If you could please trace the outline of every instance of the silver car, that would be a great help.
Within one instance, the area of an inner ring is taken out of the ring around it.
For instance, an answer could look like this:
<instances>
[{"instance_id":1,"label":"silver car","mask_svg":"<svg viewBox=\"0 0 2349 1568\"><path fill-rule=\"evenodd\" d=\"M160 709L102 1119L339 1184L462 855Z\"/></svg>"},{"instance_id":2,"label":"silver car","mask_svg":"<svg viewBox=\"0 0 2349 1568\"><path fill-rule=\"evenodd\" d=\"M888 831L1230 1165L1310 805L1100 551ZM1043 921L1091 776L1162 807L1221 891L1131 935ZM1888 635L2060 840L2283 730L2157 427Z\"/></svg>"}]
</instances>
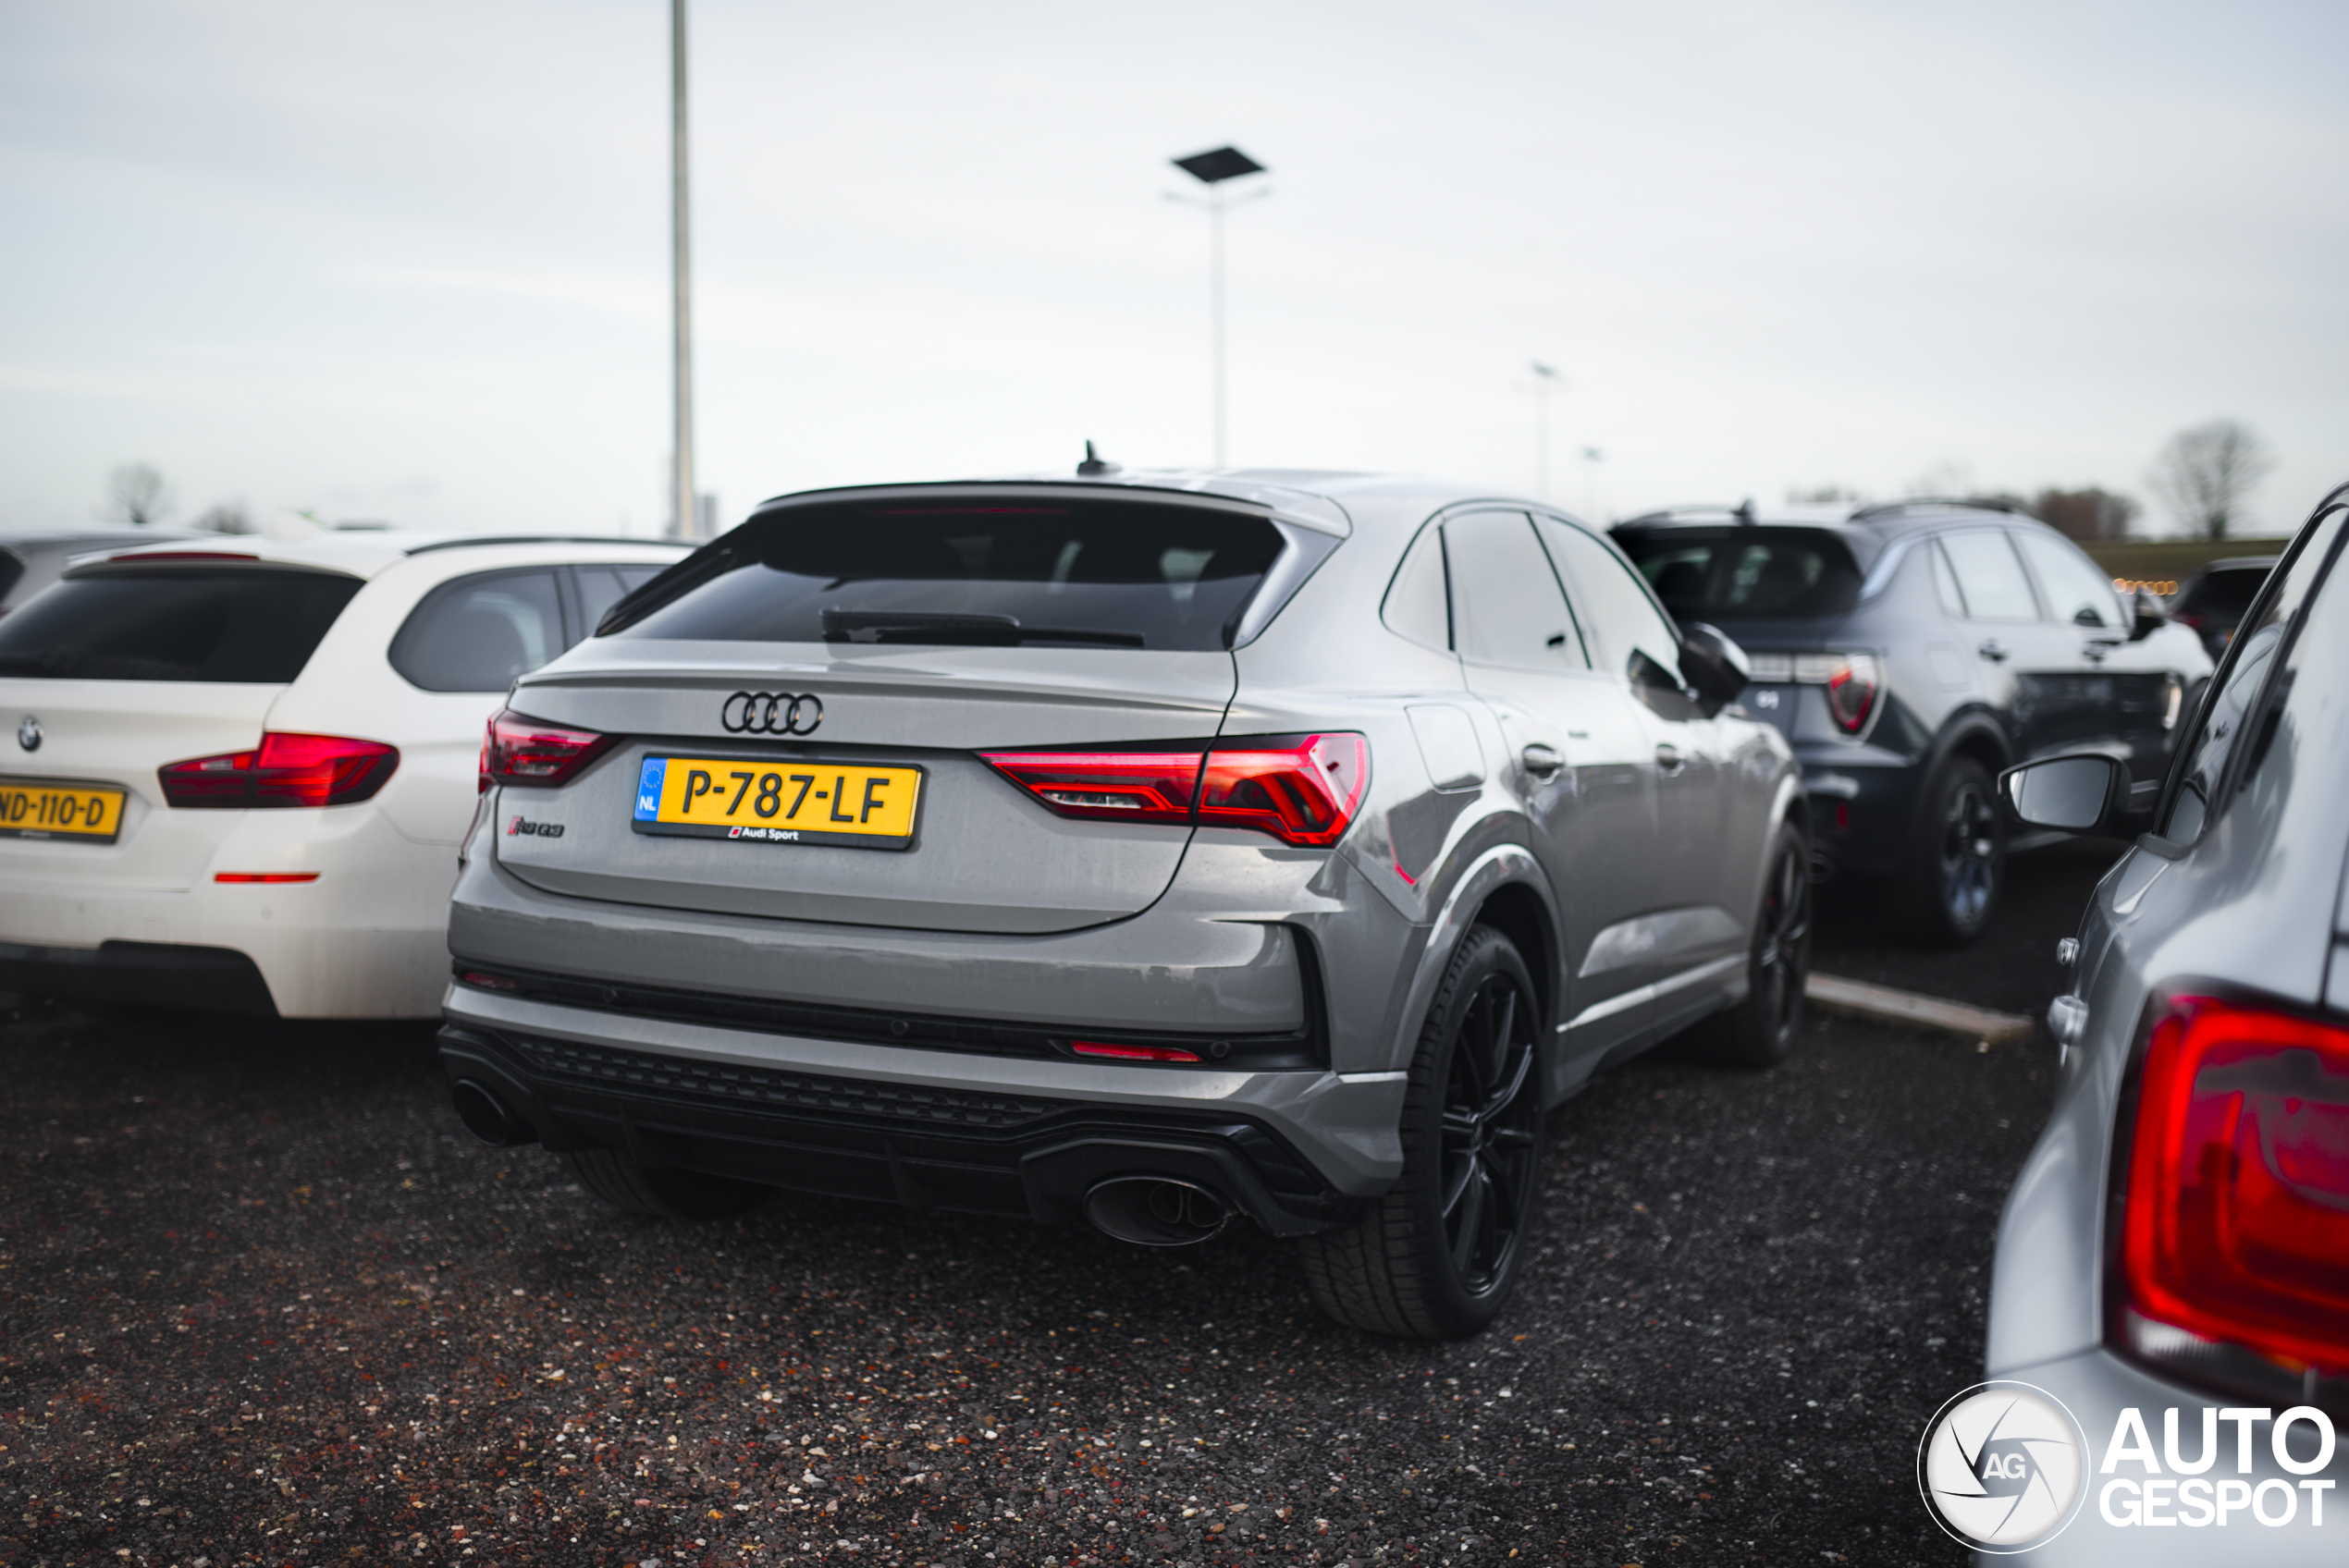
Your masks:
<instances>
[{"instance_id":1,"label":"silver car","mask_svg":"<svg viewBox=\"0 0 2349 1568\"><path fill-rule=\"evenodd\" d=\"M2088 1444L2080 1515L2035 1562L2201 1563L2235 1556L2267 1564L2349 1562L2349 1459L2334 1428L2349 1413L2349 485L2321 505L2253 601L2155 799L2129 789L2125 767L2106 755L2042 760L2008 773L2003 787L2019 815L2036 827L2143 833L2097 889L2077 938L2063 949L2076 982L2048 1015L2063 1053L2052 1116L2011 1194L1998 1242L1986 1352L1990 1376L2044 1389L2071 1409Z\"/></svg>"},{"instance_id":2,"label":"silver car","mask_svg":"<svg viewBox=\"0 0 2349 1568\"><path fill-rule=\"evenodd\" d=\"M1488 1323L1512 1288L1533 1219L1543 1113L1597 1071L1706 1019L1705 1047L1727 1060L1766 1066L1789 1047L1809 954L1809 849L1803 790L1783 738L1734 707L1743 658L1718 632L1676 627L1604 536L1542 507L1423 482L1286 472L874 487L786 496L613 607L593 639L519 681L487 741L482 811L454 894L442 1057L461 1115L483 1138L564 1152L589 1190L626 1209L687 1217L741 1208L775 1188L1092 1224L1129 1242L1204 1240L1235 1214L1299 1243L1317 1300L1344 1321L1393 1334L1454 1338Z\"/></svg>"}]
</instances>

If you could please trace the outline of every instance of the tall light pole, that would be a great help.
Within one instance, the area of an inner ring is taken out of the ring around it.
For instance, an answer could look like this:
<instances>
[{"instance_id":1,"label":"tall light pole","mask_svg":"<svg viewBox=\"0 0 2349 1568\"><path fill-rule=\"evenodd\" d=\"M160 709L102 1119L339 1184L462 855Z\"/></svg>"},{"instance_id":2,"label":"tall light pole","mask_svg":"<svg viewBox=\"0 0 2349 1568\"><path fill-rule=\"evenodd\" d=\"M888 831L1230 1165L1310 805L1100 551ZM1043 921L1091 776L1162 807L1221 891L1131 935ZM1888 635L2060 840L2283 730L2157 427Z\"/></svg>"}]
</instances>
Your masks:
<instances>
[{"instance_id":1,"label":"tall light pole","mask_svg":"<svg viewBox=\"0 0 2349 1568\"><path fill-rule=\"evenodd\" d=\"M1211 242L1211 426L1214 466L1223 467L1226 460L1226 375L1224 218L1227 208L1271 194L1270 190L1259 187L1234 202L1227 202L1224 185L1231 179L1263 172L1265 167L1234 147L1228 146L1170 160L1208 188L1205 203L1170 193L1170 198L1192 205L1203 205L1210 214Z\"/></svg>"},{"instance_id":2,"label":"tall light pole","mask_svg":"<svg viewBox=\"0 0 2349 1568\"><path fill-rule=\"evenodd\" d=\"M671 0L672 104L672 220L673 447L670 536L684 540L698 535L692 395L688 152L686 0Z\"/></svg>"},{"instance_id":3,"label":"tall light pole","mask_svg":"<svg viewBox=\"0 0 2349 1568\"><path fill-rule=\"evenodd\" d=\"M1529 361L1535 376L1536 419L1536 498L1545 501L1549 500L1549 396L1552 388L1559 380L1558 371L1540 361Z\"/></svg>"}]
</instances>

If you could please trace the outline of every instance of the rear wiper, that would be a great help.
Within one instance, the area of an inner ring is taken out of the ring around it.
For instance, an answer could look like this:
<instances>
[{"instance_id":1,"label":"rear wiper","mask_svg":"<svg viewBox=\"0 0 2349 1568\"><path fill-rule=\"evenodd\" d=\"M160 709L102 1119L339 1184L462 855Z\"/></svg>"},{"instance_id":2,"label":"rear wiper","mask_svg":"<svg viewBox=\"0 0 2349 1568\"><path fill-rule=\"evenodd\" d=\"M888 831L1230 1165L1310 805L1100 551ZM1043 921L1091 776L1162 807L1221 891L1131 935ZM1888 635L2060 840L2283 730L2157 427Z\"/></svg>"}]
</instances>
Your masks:
<instances>
[{"instance_id":1,"label":"rear wiper","mask_svg":"<svg viewBox=\"0 0 2349 1568\"><path fill-rule=\"evenodd\" d=\"M1139 648L1148 645L1142 634L1123 631L1024 626L1017 618L1008 615L824 609L819 616L827 643L950 644L1011 646L1035 642L1056 642Z\"/></svg>"}]
</instances>

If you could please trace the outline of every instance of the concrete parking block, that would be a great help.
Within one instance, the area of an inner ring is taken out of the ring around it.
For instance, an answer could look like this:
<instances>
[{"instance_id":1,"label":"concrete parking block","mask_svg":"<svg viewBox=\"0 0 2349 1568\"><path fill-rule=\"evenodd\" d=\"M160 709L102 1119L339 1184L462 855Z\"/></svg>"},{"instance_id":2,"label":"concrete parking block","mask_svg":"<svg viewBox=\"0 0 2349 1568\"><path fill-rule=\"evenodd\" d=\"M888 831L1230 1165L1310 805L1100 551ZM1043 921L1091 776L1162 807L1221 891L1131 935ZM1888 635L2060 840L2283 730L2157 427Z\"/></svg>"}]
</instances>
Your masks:
<instances>
[{"instance_id":1,"label":"concrete parking block","mask_svg":"<svg viewBox=\"0 0 2349 1568\"><path fill-rule=\"evenodd\" d=\"M1987 1044L2001 1044L2027 1037L2034 1023L2029 1016L1996 1011L1931 996L1814 972L1808 978L1804 994L1811 1002L1824 1010L1913 1028L1946 1032Z\"/></svg>"}]
</instances>

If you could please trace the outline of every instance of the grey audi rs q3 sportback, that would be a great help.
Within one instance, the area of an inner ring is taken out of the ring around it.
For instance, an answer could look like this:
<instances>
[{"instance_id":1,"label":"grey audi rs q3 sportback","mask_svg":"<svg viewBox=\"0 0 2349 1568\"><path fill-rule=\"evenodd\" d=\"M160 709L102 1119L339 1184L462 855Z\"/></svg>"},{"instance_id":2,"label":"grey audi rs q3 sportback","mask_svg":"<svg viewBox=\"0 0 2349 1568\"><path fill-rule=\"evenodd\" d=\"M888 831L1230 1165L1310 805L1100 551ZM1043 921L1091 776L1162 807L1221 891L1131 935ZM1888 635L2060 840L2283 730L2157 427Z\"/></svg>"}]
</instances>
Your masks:
<instances>
[{"instance_id":1,"label":"grey audi rs q3 sportback","mask_svg":"<svg viewBox=\"0 0 2349 1568\"><path fill-rule=\"evenodd\" d=\"M1545 1111L1603 1067L1702 1022L1701 1045L1721 1060L1767 1066L1791 1043L1809 952L1806 801L1785 739L1735 707L1743 655L1709 627L1679 631L1605 537L1541 507L1422 482L1280 472L870 487L786 496L616 605L586 643L519 680L485 748L484 803L455 892L443 1060L461 1115L483 1138L564 1152L590 1191L626 1209L687 1218L740 1209L775 1188L1090 1223L1139 1243L1202 1240L1236 1214L1299 1243L1316 1299L1340 1320L1388 1333L1454 1338L1491 1321L1524 1263Z\"/></svg>"}]
</instances>

